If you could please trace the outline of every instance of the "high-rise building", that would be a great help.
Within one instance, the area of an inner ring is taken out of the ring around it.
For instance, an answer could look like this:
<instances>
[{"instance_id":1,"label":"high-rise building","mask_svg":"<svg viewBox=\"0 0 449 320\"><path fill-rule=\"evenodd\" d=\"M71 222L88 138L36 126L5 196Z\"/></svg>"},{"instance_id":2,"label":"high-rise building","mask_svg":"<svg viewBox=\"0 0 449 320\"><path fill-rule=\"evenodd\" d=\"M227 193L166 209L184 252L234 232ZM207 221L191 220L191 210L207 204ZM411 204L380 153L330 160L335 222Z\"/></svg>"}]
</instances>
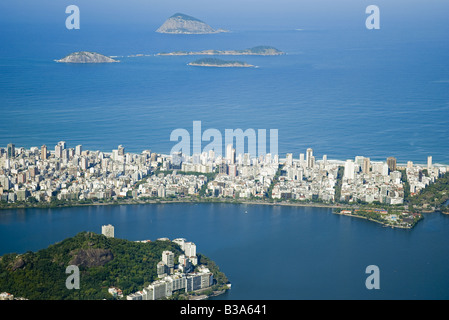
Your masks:
<instances>
[{"instance_id":1,"label":"high-rise building","mask_svg":"<svg viewBox=\"0 0 449 320\"><path fill-rule=\"evenodd\" d=\"M173 153L172 154L172 168L175 169L181 169L182 167L182 152L175 152Z\"/></svg>"},{"instance_id":2,"label":"high-rise building","mask_svg":"<svg viewBox=\"0 0 449 320\"><path fill-rule=\"evenodd\" d=\"M413 162L412 161L408 161L407 164L407 168L411 169L412 167L413 169Z\"/></svg>"},{"instance_id":3,"label":"high-rise building","mask_svg":"<svg viewBox=\"0 0 449 320\"><path fill-rule=\"evenodd\" d=\"M265 155L265 158L264 163L270 164L272 161L272 157L271 153L269 153Z\"/></svg>"},{"instance_id":4,"label":"high-rise building","mask_svg":"<svg viewBox=\"0 0 449 320\"><path fill-rule=\"evenodd\" d=\"M196 256L196 245L192 242L185 242L184 247L185 255L188 257Z\"/></svg>"},{"instance_id":5,"label":"high-rise building","mask_svg":"<svg viewBox=\"0 0 449 320\"><path fill-rule=\"evenodd\" d=\"M10 182L9 178L7 176L3 175L1 176L0 177L0 184L4 190L9 190L11 185Z\"/></svg>"},{"instance_id":6,"label":"high-rise building","mask_svg":"<svg viewBox=\"0 0 449 320\"><path fill-rule=\"evenodd\" d=\"M323 165L325 169L327 166L327 155L323 155Z\"/></svg>"},{"instance_id":7,"label":"high-rise building","mask_svg":"<svg viewBox=\"0 0 449 320\"><path fill-rule=\"evenodd\" d=\"M86 170L88 169L89 165L88 159L84 157L81 158L81 163L80 167L82 170Z\"/></svg>"},{"instance_id":8,"label":"high-rise building","mask_svg":"<svg viewBox=\"0 0 449 320\"><path fill-rule=\"evenodd\" d=\"M301 167L305 167L305 162L304 153L300 153L299 159L300 161L300 165Z\"/></svg>"},{"instance_id":9,"label":"high-rise building","mask_svg":"<svg viewBox=\"0 0 449 320\"><path fill-rule=\"evenodd\" d=\"M212 148L210 151L209 149L208 156L209 160L214 160L215 158L215 152Z\"/></svg>"},{"instance_id":10,"label":"high-rise building","mask_svg":"<svg viewBox=\"0 0 449 320\"><path fill-rule=\"evenodd\" d=\"M157 265L157 273L159 278L163 277L167 275L167 266L163 261L159 261Z\"/></svg>"},{"instance_id":11,"label":"high-rise building","mask_svg":"<svg viewBox=\"0 0 449 320\"><path fill-rule=\"evenodd\" d=\"M365 174L368 174L370 171L370 158L363 158L362 168L362 172Z\"/></svg>"},{"instance_id":12,"label":"high-rise building","mask_svg":"<svg viewBox=\"0 0 449 320\"><path fill-rule=\"evenodd\" d=\"M15 157L15 145L11 143L7 145L7 158L9 158L10 159Z\"/></svg>"},{"instance_id":13,"label":"high-rise building","mask_svg":"<svg viewBox=\"0 0 449 320\"><path fill-rule=\"evenodd\" d=\"M345 163L344 173L344 177L345 179L349 179L353 180L355 176L355 163L351 160L347 160Z\"/></svg>"},{"instance_id":14,"label":"high-rise building","mask_svg":"<svg viewBox=\"0 0 449 320\"><path fill-rule=\"evenodd\" d=\"M75 149L75 154L79 156L81 155L82 151L82 145L77 145Z\"/></svg>"},{"instance_id":15,"label":"high-rise building","mask_svg":"<svg viewBox=\"0 0 449 320\"><path fill-rule=\"evenodd\" d=\"M286 156L286 165L288 166L292 166L293 164L293 154L291 153L287 153Z\"/></svg>"},{"instance_id":16,"label":"high-rise building","mask_svg":"<svg viewBox=\"0 0 449 320\"><path fill-rule=\"evenodd\" d=\"M427 161L427 169L429 172L432 168L432 156L428 156Z\"/></svg>"},{"instance_id":17,"label":"high-rise building","mask_svg":"<svg viewBox=\"0 0 449 320\"><path fill-rule=\"evenodd\" d=\"M174 267L174 253L170 251L163 251L162 256L162 262L163 262L170 268Z\"/></svg>"},{"instance_id":18,"label":"high-rise building","mask_svg":"<svg viewBox=\"0 0 449 320\"><path fill-rule=\"evenodd\" d=\"M383 163L382 167L381 168L381 173L383 176L387 176L389 175L389 171L390 171L389 167L387 163Z\"/></svg>"},{"instance_id":19,"label":"high-rise building","mask_svg":"<svg viewBox=\"0 0 449 320\"><path fill-rule=\"evenodd\" d=\"M232 154L233 144L228 144L226 147L226 158L228 161L229 163L231 160Z\"/></svg>"},{"instance_id":20,"label":"high-rise building","mask_svg":"<svg viewBox=\"0 0 449 320\"><path fill-rule=\"evenodd\" d=\"M227 168L227 164L224 162L223 162L219 164L219 173L222 174L226 174L228 173Z\"/></svg>"},{"instance_id":21,"label":"high-rise building","mask_svg":"<svg viewBox=\"0 0 449 320\"><path fill-rule=\"evenodd\" d=\"M233 164L229 164L231 165L228 165L228 175L232 177L236 177L238 174L237 169L237 165Z\"/></svg>"},{"instance_id":22,"label":"high-rise building","mask_svg":"<svg viewBox=\"0 0 449 320\"><path fill-rule=\"evenodd\" d=\"M47 158L48 150L46 145L43 145L41 148L41 160L47 160Z\"/></svg>"},{"instance_id":23,"label":"high-rise building","mask_svg":"<svg viewBox=\"0 0 449 320\"><path fill-rule=\"evenodd\" d=\"M396 158L392 157L388 157L387 159L387 163L389 171L392 172L396 170Z\"/></svg>"},{"instance_id":24,"label":"high-rise building","mask_svg":"<svg viewBox=\"0 0 449 320\"><path fill-rule=\"evenodd\" d=\"M233 148L231 149L230 160L230 164L235 164L236 162L236 152L235 148Z\"/></svg>"},{"instance_id":25,"label":"high-rise building","mask_svg":"<svg viewBox=\"0 0 449 320\"><path fill-rule=\"evenodd\" d=\"M106 236L107 237L114 238L114 227L112 225L108 224L109 225L103 225L102 228L102 234Z\"/></svg>"},{"instance_id":26,"label":"high-rise building","mask_svg":"<svg viewBox=\"0 0 449 320\"><path fill-rule=\"evenodd\" d=\"M62 156L63 146L61 144L57 144L55 147L55 157L58 158L62 158Z\"/></svg>"},{"instance_id":27,"label":"high-rise building","mask_svg":"<svg viewBox=\"0 0 449 320\"><path fill-rule=\"evenodd\" d=\"M63 160L68 160L69 158L69 150L67 149L63 149L62 152L62 156Z\"/></svg>"},{"instance_id":28,"label":"high-rise building","mask_svg":"<svg viewBox=\"0 0 449 320\"><path fill-rule=\"evenodd\" d=\"M66 149L66 142L65 141L62 141L58 142L58 145L62 146L62 149Z\"/></svg>"},{"instance_id":29,"label":"high-rise building","mask_svg":"<svg viewBox=\"0 0 449 320\"><path fill-rule=\"evenodd\" d=\"M125 148L121 145L119 145L118 148L118 155L120 156L124 156L125 152Z\"/></svg>"},{"instance_id":30,"label":"high-rise building","mask_svg":"<svg viewBox=\"0 0 449 320\"><path fill-rule=\"evenodd\" d=\"M177 244L181 247L181 250L184 250L184 245L186 241L186 239L184 238L177 238L172 241Z\"/></svg>"},{"instance_id":31,"label":"high-rise building","mask_svg":"<svg viewBox=\"0 0 449 320\"><path fill-rule=\"evenodd\" d=\"M308 148L306 152L306 156L307 168L313 168L313 150L312 148Z\"/></svg>"}]
</instances>

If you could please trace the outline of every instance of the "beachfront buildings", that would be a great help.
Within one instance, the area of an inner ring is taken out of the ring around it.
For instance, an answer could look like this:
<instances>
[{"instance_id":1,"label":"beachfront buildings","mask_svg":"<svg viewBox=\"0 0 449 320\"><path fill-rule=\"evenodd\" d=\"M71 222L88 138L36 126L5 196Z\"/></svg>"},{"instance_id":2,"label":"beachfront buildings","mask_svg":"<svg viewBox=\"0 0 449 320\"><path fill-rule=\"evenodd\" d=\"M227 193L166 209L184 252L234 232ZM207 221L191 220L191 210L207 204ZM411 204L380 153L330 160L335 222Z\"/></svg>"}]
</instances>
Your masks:
<instances>
[{"instance_id":1,"label":"beachfront buildings","mask_svg":"<svg viewBox=\"0 0 449 320\"><path fill-rule=\"evenodd\" d=\"M296 200L300 201L305 200L318 200L330 202L334 201L335 197L335 186L337 181L338 169L339 165L338 162L332 162L327 160L326 154L321 161L316 161L313 155L313 150L309 147L304 160L304 154L300 154L299 159L294 159L292 154L287 154L287 157L281 170L281 174L278 180L274 185L272 192L272 199Z\"/></svg>"},{"instance_id":2,"label":"beachfront buildings","mask_svg":"<svg viewBox=\"0 0 449 320\"><path fill-rule=\"evenodd\" d=\"M402 179L402 173L396 170L396 160L393 158L388 158L387 162L376 162L364 157L359 156L352 160L346 160L344 168L344 175L341 189L341 193L339 201L354 202L360 201L368 203L376 202L394 205L403 203L404 199L404 185Z\"/></svg>"},{"instance_id":3,"label":"beachfront buildings","mask_svg":"<svg viewBox=\"0 0 449 320\"><path fill-rule=\"evenodd\" d=\"M404 203L405 191L414 195L448 171L447 166L433 164L430 155L425 165L416 165L409 161L407 165L398 164L396 158L390 157L383 161L375 161L367 157L359 156L345 161L329 160L325 154L319 160L311 147L297 157L289 153L281 160L278 155L266 154L255 157L248 153L237 154L232 145L227 146L226 157L216 156L213 150L190 156L179 153L171 155L156 154L147 149L139 154L126 152L122 144L110 153L86 150L80 145L70 148L64 140L56 144L53 151L45 145L28 149L18 148L13 144L0 149L0 202L7 203L63 203L67 201L77 201L83 203L124 199L146 200L153 199L205 198L254 200L263 199L297 201L318 201L330 203L343 201L350 203L362 202L371 203L376 202L395 205ZM410 189L404 190L406 179Z\"/></svg>"},{"instance_id":4,"label":"beachfront buildings","mask_svg":"<svg viewBox=\"0 0 449 320\"><path fill-rule=\"evenodd\" d=\"M124 153L124 150L119 148L111 153L96 151L83 150L81 145L69 149L64 141L60 141L52 152L44 145L40 148L35 147L28 149L9 146L7 152L0 148L0 201L13 202L20 201L45 202L70 200L75 201L113 199L121 198L129 196L135 184L151 173L158 166L157 155L148 150L144 151L140 154Z\"/></svg>"}]
</instances>

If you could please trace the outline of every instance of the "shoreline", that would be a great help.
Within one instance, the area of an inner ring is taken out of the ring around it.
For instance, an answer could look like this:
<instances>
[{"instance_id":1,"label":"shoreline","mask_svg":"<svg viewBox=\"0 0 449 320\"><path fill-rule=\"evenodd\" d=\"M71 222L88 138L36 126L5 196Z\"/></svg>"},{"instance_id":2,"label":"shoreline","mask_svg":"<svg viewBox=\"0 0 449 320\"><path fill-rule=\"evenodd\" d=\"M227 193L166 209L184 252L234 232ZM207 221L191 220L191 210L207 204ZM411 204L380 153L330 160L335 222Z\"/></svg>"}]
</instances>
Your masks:
<instances>
[{"instance_id":1,"label":"shoreline","mask_svg":"<svg viewBox=\"0 0 449 320\"><path fill-rule=\"evenodd\" d=\"M377 223L383 226L383 227L387 227L403 229L413 229L414 226L409 227L405 227L393 225L387 224L389 223L384 223L370 218L358 215L343 213L339 212L333 212L334 214L338 214L338 215L351 217L364 219L369 221Z\"/></svg>"},{"instance_id":2,"label":"shoreline","mask_svg":"<svg viewBox=\"0 0 449 320\"><path fill-rule=\"evenodd\" d=\"M123 199L117 200L113 200L109 202L78 203L74 202L70 203L50 205L46 203L42 205L37 205L21 204L15 207L4 207L0 206L0 212L3 210L29 209L33 208L40 209L51 209L71 207L101 206L120 205L134 205L157 204L226 204L249 205L261 205L278 206L301 207L319 208L338 209L358 208L358 206L347 204L306 203L294 202L271 202L265 201L243 200L216 199L212 200L190 199L177 199L169 200L157 199L145 200ZM449 214L438 210L419 210L419 213L435 213L440 212L444 214ZM338 213L342 215L348 215L346 214ZM358 217L356 214L352 216Z\"/></svg>"},{"instance_id":3,"label":"shoreline","mask_svg":"<svg viewBox=\"0 0 449 320\"><path fill-rule=\"evenodd\" d=\"M299 203L277 202L258 201L244 200L240 201L232 200L211 200L213 201L206 200L188 199L160 200L155 199L149 200L142 200L124 199L114 202L110 202L76 203L76 202L57 205L46 204L40 205L32 205L22 204L15 207L0 207L0 214L2 210L31 209L31 208L42 209L51 209L71 207L99 206L120 205L134 205L157 204L225 204L264 205L279 206L302 207L325 208L333 209L334 208L347 208L348 206L336 204L314 203Z\"/></svg>"},{"instance_id":4,"label":"shoreline","mask_svg":"<svg viewBox=\"0 0 449 320\"><path fill-rule=\"evenodd\" d=\"M422 216L419 219L408 226L401 225L380 221L361 215L350 213L346 213L338 212L333 209L347 209L351 210L359 208L350 205L338 204L312 203L299 203L277 202L253 201L249 200L239 201L219 200L211 201L207 201L195 199L169 200L141 200L123 199L122 201L99 203L70 203L58 205L36 206L25 205L11 208L0 207L0 216L3 210L15 210L38 209L42 209L46 210L51 209L58 209L80 207L118 206L127 205L155 205L178 204L190 204L194 205L201 204L223 204L246 205L259 206L257 205L280 206L291 207L316 208L331 209L333 214L337 214L341 216L345 216L364 219L381 225L384 227L390 227L393 229L411 230L418 224L420 220L424 219L423 214L441 213L449 216L449 212L445 212L440 210L428 211L421 210L416 212L418 214ZM401 207L396 209L402 211ZM247 214L246 210L244 213Z\"/></svg>"}]
</instances>

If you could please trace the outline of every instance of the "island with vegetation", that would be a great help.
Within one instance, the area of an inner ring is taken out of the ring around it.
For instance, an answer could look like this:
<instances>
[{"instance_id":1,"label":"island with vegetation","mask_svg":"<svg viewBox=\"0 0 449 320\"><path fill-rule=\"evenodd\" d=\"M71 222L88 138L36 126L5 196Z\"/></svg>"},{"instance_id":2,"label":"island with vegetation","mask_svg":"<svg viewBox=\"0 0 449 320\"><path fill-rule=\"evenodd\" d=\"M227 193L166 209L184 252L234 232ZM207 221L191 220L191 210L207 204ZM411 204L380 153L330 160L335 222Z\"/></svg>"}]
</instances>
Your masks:
<instances>
[{"instance_id":1,"label":"island with vegetation","mask_svg":"<svg viewBox=\"0 0 449 320\"><path fill-rule=\"evenodd\" d=\"M76 52L72 53L61 59L55 61L59 63L72 63L76 64L99 63L112 63L119 62L119 61L98 53L93 52L79 51L81 52Z\"/></svg>"},{"instance_id":2,"label":"island with vegetation","mask_svg":"<svg viewBox=\"0 0 449 320\"><path fill-rule=\"evenodd\" d=\"M192 66L211 67L228 67L226 68L233 67L246 67L246 68L250 67L254 67L256 66L240 61L231 61L212 58L203 58L205 59L200 59L189 63L188 65Z\"/></svg>"},{"instance_id":3,"label":"island with vegetation","mask_svg":"<svg viewBox=\"0 0 449 320\"><path fill-rule=\"evenodd\" d=\"M250 48L243 50L213 50L191 51L176 51L168 53L159 53L156 55L163 56L177 56L200 55L249 55L270 56L274 56L283 55L286 53L281 51L274 47L268 46L258 46Z\"/></svg>"},{"instance_id":4,"label":"island with vegetation","mask_svg":"<svg viewBox=\"0 0 449 320\"><path fill-rule=\"evenodd\" d=\"M228 32L227 30L219 29L215 29L210 26L204 22L198 19L188 15L181 13L177 13L167 19L155 32L167 34L213 34L217 33Z\"/></svg>"},{"instance_id":5,"label":"island with vegetation","mask_svg":"<svg viewBox=\"0 0 449 320\"><path fill-rule=\"evenodd\" d=\"M132 241L110 237L92 232L81 232L76 235L36 252L29 251L23 254L11 253L3 255L0 259L0 292L6 292L16 297L32 300L73 300L126 299L127 295L137 292L159 278L157 267L163 253L168 251L173 253L175 261L184 253L178 244L165 238L152 241ZM224 291L229 287L229 281L214 262L202 254L198 254L198 265L206 266L213 274L214 283L206 290L202 290L201 295L211 296ZM69 276L65 269L70 265L76 265L80 272L79 289L68 289L65 282ZM189 299L197 294L196 292L177 292L166 299Z\"/></svg>"}]
</instances>

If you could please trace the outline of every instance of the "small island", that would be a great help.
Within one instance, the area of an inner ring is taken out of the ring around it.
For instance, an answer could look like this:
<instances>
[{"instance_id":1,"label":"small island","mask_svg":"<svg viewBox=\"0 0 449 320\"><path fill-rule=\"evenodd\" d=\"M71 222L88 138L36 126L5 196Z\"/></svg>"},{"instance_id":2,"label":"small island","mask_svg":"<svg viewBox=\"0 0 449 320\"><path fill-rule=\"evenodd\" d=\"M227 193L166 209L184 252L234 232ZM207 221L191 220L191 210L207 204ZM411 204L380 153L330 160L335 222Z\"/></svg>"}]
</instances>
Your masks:
<instances>
[{"instance_id":1,"label":"small island","mask_svg":"<svg viewBox=\"0 0 449 320\"><path fill-rule=\"evenodd\" d=\"M256 66L240 61L230 61L218 59L210 58L205 58L203 59L197 60L189 63L188 65L192 66L209 67L228 67L226 68L234 67L247 68L252 67L256 67Z\"/></svg>"},{"instance_id":2,"label":"small island","mask_svg":"<svg viewBox=\"0 0 449 320\"><path fill-rule=\"evenodd\" d=\"M96 63L115 63L120 61L116 60L104 55L97 53L93 52L82 51L78 52L72 53L61 59L55 61L59 63L75 63L79 64Z\"/></svg>"},{"instance_id":3,"label":"small island","mask_svg":"<svg viewBox=\"0 0 449 320\"><path fill-rule=\"evenodd\" d=\"M219 29L215 29L210 26L204 22L198 19L188 15L180 13L176 13L165 21L155 32L167 34L213 34L217 33L228 32L227 30Z\"/></svg>"},{"instance_id":4,"label":"small island","mask_svg":"<svg viewBox=\"0 0 449 320\"><path fill-rule=\"evenodd\" d=\"M163 56L177 56L200 55L249 55L268 56L272 56L283 55L286 53L281 51L274 47L268 46L258 46L250 48L243 50L213 50L191 51L176 51L168 53L159 53L156 55Z\"/></svg>"},{"instance_id":5,"label":"small island","mask_svg":"<svg viewBox=\"0 0 449 320\"><path fill-rule=\"evenodd\" d=\"M136 241L114 238L114 227L106 224L102 229L102 235L91 232L83 232L36 252L29 251L23 254L11 253L0 256L0 291L9 300L161 300L198 300L221 294L230 288L229 281L216 264L206 256L196 253L196 245L180 237L171 241L167 238L159 238L153 241L149 240ZM66 281L70 275L66 273L67 266L75 266L79 268L80 284L79 289L68 289ZM176 288L170 285L176 282Z\"/></svg>"}]
</instances>

